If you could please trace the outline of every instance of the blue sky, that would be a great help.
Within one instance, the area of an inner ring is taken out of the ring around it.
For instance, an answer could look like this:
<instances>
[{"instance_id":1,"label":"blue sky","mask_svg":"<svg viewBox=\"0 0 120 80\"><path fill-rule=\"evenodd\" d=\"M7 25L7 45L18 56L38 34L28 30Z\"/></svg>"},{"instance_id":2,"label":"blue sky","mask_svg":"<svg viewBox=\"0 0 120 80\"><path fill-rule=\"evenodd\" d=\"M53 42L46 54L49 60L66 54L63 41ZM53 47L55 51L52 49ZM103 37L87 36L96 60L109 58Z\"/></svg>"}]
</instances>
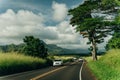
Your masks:
<instances>
[{"instance_id":1,"label":"blue sky","mask_svg":"<svg viewBox=\"0 0 120 80\"><path fill-rule=\"evenodd\" d=\"M27 10L31 11L36 14L41 13L48 17L50 17L52 14L52 9L53 11L52 6L54 2L55 2L59 4L65 4L65 5L67 8L68 9L72 8L78 5L84 1L82 0L0 0L1 1L0 6L0 13L2 13L6 12L7 9L11 9L15 12L19 11L20 10ZM49 25L53 25L58 22L49 22L52 20L46 19L49 21L46 21L46 24Z\"/></svg>"},{"instance_id":2,"label":"blue sky","mask_svg":"<svg viewBox=\"0 0 120 80\"><path fill-rule=\"evenodd\" d=\"M61 47L76 49L77 48L87 48L88 46L86 45L87 39L83 39L82 36L75 32L74 27L72 27L69 23L70 16L67 15L70 8L73 8L77 6L83 2L83 0L0 0L0 39L0 45L7 44L12 44L10 43L18 44L23 42L22 38L23 39L26 36L32 35L39 38L43 40L48 44L55 44ZM102 46L100 46L101 48L105 45L102 44Z\"/></svg>"},{"instance_id":3,"label":"blue sky","mask_svg":"<svg viewBox=\"0 0 120 80\"><path fill-rule=\"evenodd\" d=\"M53 2L56 2L60 4L65 4L68 8L72 8L72 7L77 5L83 2L83 0L0 0L0 7L1 11L0 12L5 12L8 8L9 10L9 8L14 10L17 11L20 9L25 9L35 12L41 12L45 13L49 10L51 10L51 4L52 6Z\"/></svg>"}]
</instances>

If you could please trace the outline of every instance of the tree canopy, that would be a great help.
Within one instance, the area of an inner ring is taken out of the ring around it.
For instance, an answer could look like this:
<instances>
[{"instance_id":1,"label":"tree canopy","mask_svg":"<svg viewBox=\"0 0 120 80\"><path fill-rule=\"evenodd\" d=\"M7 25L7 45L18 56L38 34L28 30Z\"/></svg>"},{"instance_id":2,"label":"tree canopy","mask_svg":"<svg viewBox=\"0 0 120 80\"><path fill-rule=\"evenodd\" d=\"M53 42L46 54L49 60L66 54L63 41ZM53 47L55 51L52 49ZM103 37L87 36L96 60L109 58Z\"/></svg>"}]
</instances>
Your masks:
<instances>
[{"instance_id":1,"label":"tree canopy","mask_svg":"<svg viewBox=\"0 0 120 80\"><path fill-rule=\"evenodd\" d=\"M30 55L31 56L45 58L47 55L47 48L45 47L45 43L41 40L39 38L35 38L32 36L26 36L23 40L25 44L25 46L24 50L26 54L26 55Z\"/></svg>"}]
</instances>

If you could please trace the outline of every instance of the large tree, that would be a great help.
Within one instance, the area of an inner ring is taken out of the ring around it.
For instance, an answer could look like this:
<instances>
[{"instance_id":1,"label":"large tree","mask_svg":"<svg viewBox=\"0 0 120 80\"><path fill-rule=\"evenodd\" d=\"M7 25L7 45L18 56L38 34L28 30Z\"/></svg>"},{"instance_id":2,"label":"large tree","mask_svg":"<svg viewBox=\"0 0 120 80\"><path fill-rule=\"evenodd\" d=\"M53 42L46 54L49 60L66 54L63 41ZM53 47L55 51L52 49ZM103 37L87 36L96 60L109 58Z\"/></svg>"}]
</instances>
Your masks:
<instances>
[{"instance_id":1,"label":"large tree","mask_svg":"<svg viewBox=\"0 0 120 80\"><path fill-rule=\"evenodd\" d=\"M114 31L113 30L118 28L118 26L116 26L116 24L114 20L113 14L115 17L117 13L117 9L114 7L118 5L117 4L115 0L87 0L85 1L84 2L84 3L73 9L70 9L69 11L69 15L72 15L72 18L70 20L70 24L71 24L76 27L76 31L81 33L80 34L85 38L88 38L89 42L86 43L88 44L92 44L92 46L90 46L90 48L93 58L93 60L97 60L97 54L96 56L97 50L97 44L104 42L104 37L108 37L106 36L112 32L110 31ZM106 16L112 16L113 18L111 18L111 19Z\"/></svg>"},{"instance_id":2,"label":"large tree","mask_svg":"<svg viewBox=\"0 0 120 80\"><path fill-rule=\"evenodd\" d=\"M24 49L26 54L31 56L45 58L47 55L47 48L45 47L45 43L43 41L38 38L34 38L33 36L26 36L23 40L25 44L25 49Z\"/></svg>"}]
</instances>

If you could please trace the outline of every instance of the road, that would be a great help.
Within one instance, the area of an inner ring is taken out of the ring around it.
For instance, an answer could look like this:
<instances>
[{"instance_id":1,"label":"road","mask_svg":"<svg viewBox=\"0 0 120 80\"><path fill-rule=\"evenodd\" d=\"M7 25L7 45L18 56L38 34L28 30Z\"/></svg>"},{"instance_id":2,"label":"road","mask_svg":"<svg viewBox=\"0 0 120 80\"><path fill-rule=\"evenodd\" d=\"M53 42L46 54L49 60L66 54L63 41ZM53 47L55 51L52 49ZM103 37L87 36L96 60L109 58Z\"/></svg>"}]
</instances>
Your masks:
<instances>
[{"instance_id":1,"label":"road","mask_svg":"<svg viewBox=\"0 0 120 80\"><path fill-rule=\"evenodd\" d=\"M80 73L79 75L80 71L80 70L82 63L83 62L73 62L75 63L70 63L63 66L57 67L50 67L37 70L30 71L16 74L7 76L0 77L0 80L79 80Z\"/></svg>"}]
</instances>

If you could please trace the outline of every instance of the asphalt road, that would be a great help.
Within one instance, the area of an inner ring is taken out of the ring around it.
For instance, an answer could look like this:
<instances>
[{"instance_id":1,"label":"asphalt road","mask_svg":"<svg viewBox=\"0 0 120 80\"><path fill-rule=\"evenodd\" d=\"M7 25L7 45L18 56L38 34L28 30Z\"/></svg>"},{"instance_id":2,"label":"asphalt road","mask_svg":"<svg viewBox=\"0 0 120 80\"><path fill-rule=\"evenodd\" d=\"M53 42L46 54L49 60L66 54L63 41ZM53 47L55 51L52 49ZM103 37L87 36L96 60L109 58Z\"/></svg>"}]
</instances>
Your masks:
<instances>
[{"instance_id":1,"label":"asphalt road","mask_svg":"<svg viewBox=\"0 0 120 80\"><path fill-rule=\"evenodd\" d=\"M79 80L79 74L82 63L83 62L75 62L73 63L67 64L63 66L57 67L50 67L42 69L31 71L21 73L7 76L0 77L0 80Z\"/></svg>"}]
</instances>

